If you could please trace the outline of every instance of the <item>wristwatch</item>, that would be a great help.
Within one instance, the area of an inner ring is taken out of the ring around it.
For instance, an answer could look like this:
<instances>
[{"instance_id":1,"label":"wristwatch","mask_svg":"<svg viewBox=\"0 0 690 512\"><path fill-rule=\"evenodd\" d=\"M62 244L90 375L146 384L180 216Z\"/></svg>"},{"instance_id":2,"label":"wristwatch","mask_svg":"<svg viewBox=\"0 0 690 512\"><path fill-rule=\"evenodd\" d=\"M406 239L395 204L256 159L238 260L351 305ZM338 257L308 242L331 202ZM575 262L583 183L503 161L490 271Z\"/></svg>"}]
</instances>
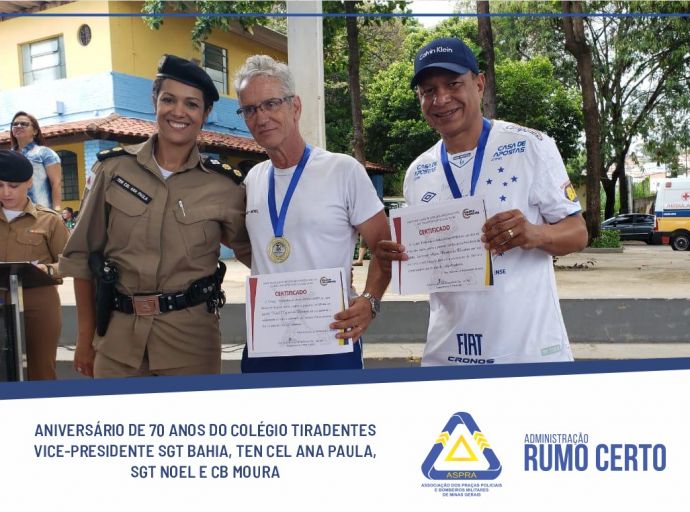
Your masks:
<instances>
[{"instance_id":1,"label":"wristwatch","mask_svg":"<svg viewBox=\"0 0 690 512\"><path fill-rule=\"evenodd\" d=\"M380 299L374 297L368 292L363 292L360 296L368 300L371 306L372 318L375 318L380 312L380 307L381 303Z\"/></svg>"}]
</instances>

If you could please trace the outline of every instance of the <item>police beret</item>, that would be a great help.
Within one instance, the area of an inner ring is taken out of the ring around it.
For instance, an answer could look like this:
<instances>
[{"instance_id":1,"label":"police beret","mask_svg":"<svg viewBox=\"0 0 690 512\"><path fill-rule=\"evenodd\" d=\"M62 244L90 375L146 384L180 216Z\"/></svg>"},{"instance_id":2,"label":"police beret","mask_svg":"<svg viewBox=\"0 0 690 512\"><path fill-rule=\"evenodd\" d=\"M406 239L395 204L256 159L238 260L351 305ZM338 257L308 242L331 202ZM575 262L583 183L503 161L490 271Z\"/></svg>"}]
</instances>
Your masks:
<instances>
[{"instance_id":1,"label":"police beret","mask_svg":"<svg viewBox=\"0 0 690 512\"><path fill-rule=\"evenodd\" d=\"M185 59L172 55L164 54L159 62L157 78L169 78L199 89L214 102L219 100L219 94L214 83L208 74L200 67L196 64Z\"/></svg>"},{"instance_id":2,"label":"police beret","mask_svg":"<svg viewBox=\"0 0 690 512\"><path fill-rule=\"evenodd\" d=\"M10 150L0 150L0 181L13 182L25 182L32 178L33 172L33 167L30 161L20 153Z\"/></svg>"}]
</instances>

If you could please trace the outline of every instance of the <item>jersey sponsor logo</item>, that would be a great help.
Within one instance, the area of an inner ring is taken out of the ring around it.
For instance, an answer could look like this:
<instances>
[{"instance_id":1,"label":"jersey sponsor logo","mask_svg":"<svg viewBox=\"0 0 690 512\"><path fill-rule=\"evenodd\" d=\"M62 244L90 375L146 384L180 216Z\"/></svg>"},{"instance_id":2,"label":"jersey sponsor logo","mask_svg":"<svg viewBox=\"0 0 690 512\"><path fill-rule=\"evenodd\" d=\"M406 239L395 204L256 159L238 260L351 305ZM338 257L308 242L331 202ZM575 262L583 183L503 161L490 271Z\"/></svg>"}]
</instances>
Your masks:
<instances>
[{"instance_id":1,"label":"jersey sponsor logo","mask_svg":"<svg viewBox=\"0 0 690 512\"><path fill-rule=\"evenodd\" d=\"M245 212L247 215L252 214L258 214L259 212L259 210L257 209L253 209L249 210L245 210L247 211Z\"/></svg>"},{"instance_id":2,"label":"jersey sponsor logo","mask_svg":"<svg viewBox=\"0 0 690 512\"><path fill-rule=\"evenodd\" d=\"M456 335L458 346L458 356L448 356L449 363L470 364L477 364L479 365L496 363L494 359L483 357L482 348L482 344L483 334L477 333L457 333Z\"/></svg>"},{"instance_id":3,"label":"jersey sponsor logo","mask_svg":"<svg viewBox=\"0 0 690 512\"><path fill-rule=\"evenodd\" d=\"M499 476L502 468L499 460L489 443L487 438L482 432L470 414L466 412L458 412L453 414L444 427L423 463L421 469L425 477L430 480L462 481L493 480Z\"/></svg>"},{"instance_id":4,"label":"jersey sponsor logo","mask_svg":"<svg viewBox=\"0 0 690 512\"><path fill-rule=\"evenodd\" d=\"M422 202L429 203L437 194L429 191L424 194L421 199Z\"/></svg>"},{"instance_id":5,"label":"jersey sponsor logo","mask_svg":"<svg viewBox=\"0 0 690 512\"><path fill-rule=\"evenodd\" d=\"M576 192L572 184L569 181L562 185L562 189L564 190L565 197L569 200L573 202L577 202L578 201L578 197Z\"/></svg>"},{"instance_id":6,"label":"jersey sponsor logo","mask_svg":"<svg viewBox=\"0 0 690 512\"><path fill-rule=\"evenodd\" d=\"M536 139L541 141L544 137L543 133L537 130L513 124L508 124L510 125L505 126L505 130L512 131L519 133L528 133L535 137Z\"/></svg>"},{"instance_id":7,"label":"jersey sponsor logo","mask_svg":"<svg viewBox=\"0 0 690 512\"><path fill-rule=\"evenodd\" d=\"M491 161L495 161L500 160L504 157L510 156L516 154L524 153L526 149L527 145L527 140L523 140L512 143L504 144L499 146L496 151L493 155Z\"/></svg>"},{"instance_id":8,"label":"jersey sponsor logo","mask_svg":"<svg viewBox=\"0 0 690 512\"><path fill-rule=\"evenodd\" d=\"M146 204L149 204L152 198L147 194L134 185L133 185L120 176L116 175L112 178L112 182L119 186L131 194L138 199Z\"/></svg>"},{"instance_id":9,"label":"jersey sponsor logo","mask_svg":"<svg viewBox=\"0 0 690 512\"><path fill-rule=\"evenodd\" d=\"M437 162L433 161L435 162L423 163L417 165L412 179L416 180L420 179L422 176L430 174L436 171L437 166Z\"/></svg>"}]
</instances>

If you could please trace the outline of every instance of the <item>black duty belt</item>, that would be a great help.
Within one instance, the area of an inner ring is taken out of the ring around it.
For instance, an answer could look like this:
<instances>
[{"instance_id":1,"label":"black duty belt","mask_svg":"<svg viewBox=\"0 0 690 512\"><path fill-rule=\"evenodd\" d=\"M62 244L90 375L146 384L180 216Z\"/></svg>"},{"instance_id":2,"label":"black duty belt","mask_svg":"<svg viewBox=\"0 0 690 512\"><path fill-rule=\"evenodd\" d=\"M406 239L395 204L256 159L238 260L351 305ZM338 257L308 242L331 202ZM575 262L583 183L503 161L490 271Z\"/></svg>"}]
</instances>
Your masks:
<instances>
[{"instance_id":1,"label":"black duty belt","mask_svg":"<svg viewBox=\"0 0 690 512\"><path fill-rule=\"evenodd\" d=\"M144 295L127 296L116 291L114 301L113 309L128 314L134 314L140 316L149 316L184 309L208 302L211 297L219 291L214 276L208 276L194 282L186 291L169 293L156 293Z\"/></svg>"}]
</instances>

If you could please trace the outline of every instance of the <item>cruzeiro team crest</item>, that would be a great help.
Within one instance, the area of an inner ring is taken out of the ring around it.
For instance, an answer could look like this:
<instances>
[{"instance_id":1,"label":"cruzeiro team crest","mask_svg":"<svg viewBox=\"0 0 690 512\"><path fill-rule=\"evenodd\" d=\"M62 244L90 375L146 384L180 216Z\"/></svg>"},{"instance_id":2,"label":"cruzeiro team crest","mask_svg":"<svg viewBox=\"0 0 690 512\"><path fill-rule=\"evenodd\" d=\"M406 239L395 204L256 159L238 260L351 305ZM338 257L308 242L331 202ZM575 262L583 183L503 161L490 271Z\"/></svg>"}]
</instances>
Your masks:
<instances>
[{"instance_id":1,"label":"cruzeiro team crest","mask_svg":"<svg viewBox=\"0 0 690 512\"><path fill-rule=\"evenodd\" d=\"M454 480L458 481L475 480L491 480L498 477L501 471L501 464L485 437L470 414L465 412L457 412L449 420L436 441L421 467L425 477L431 480Z\"/></svg>"}]
</instances>

